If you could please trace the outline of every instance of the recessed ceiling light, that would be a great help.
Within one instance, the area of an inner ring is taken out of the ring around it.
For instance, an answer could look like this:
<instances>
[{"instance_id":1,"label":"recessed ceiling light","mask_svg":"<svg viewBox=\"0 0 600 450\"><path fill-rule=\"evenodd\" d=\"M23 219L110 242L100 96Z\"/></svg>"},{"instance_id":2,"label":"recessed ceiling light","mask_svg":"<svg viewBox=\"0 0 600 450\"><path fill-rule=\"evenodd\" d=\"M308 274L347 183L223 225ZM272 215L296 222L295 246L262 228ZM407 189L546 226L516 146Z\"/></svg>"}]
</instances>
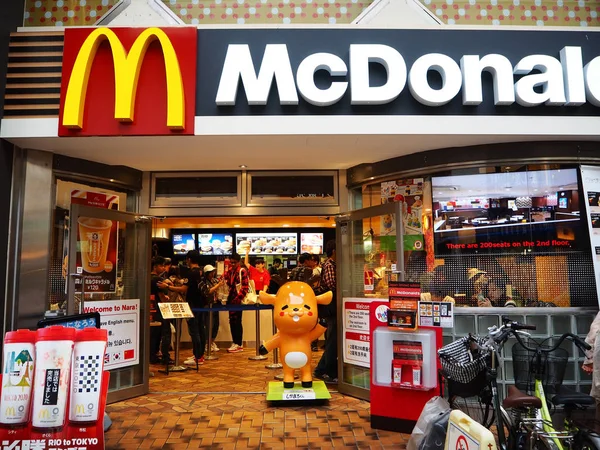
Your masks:
<instances>
[{"instance_id":1,"label":"recessed ceiling light","mask_svg":"<svg viewBox=\"0 0 600 450\"><path fill-rule=\"evenodd\" d=\"M240 226L240 224L234 224L234 227L239 228Z\"/></svg>"},{"instance_id":2,"label":"recessed ceiling light","mask_svg":"<svg viewBox=\"0 0 600 450\"><path fill-rule=\"evenodd\" d=\"M289 227L289 224L284 224L281 226L285 227Z\"/></svg>"},{"instance_id":3,"label":"recessed ceiling light","mask_svg":"<svg viewBox=\"0 0 600 450\"><path fill-rule=\"evenodd\" d=\"M336 226L336 223L332 223L331 226L334 227Z\"/></svg>"},{"instance_id":4,"label":"recessed ceiling light","mask_svg":"<svg viewBox=\"0 0 600 450\"><path fill-rule=\"evenodd\" d=\"M238 166L240 167L239 168L243 169L247 168L247 165L243 164Z\"/></svg>"},{"instance_id":5,"label":"recessed ceiling light","mask_svg":"<svg viewBox=\"0 0 600 450\"><path fill-rule=\"evenodd\" d=\"M114 179L110 179L110 182L114 182L115 180Z\"/></svg>"},{"instance_id":6,"label":"recessed ceiling light","mask_svg":"<svg viewBox=\"0 0 600 450\"><path fill-rule=\"evenodd\" d=\"M370 180L374 180L376 178L374 177L370 177Z\"/></svg>"}]
</instances>

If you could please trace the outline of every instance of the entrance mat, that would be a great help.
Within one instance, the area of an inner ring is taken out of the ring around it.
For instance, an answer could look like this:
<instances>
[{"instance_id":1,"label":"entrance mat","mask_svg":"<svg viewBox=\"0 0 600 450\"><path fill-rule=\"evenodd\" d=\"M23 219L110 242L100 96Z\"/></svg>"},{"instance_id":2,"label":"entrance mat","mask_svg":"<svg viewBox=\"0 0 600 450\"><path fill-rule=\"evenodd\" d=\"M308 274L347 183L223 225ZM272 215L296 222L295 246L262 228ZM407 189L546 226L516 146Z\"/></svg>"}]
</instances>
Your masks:
<instances>
[{"instance_id":1,"label":"entrance mat","mask_svg":"<svg viewBox=\"0 0 600 450\"><path fill-rule=\"evenodd\" d=\"M300 382L295 382L293 389L284 389L283 382L273 381L268 383L267 394L267 401L313 401L326 400L332 397L323 381L313 381L313 385L312 388L303 388Z\"/></svg>"}]
</instances>

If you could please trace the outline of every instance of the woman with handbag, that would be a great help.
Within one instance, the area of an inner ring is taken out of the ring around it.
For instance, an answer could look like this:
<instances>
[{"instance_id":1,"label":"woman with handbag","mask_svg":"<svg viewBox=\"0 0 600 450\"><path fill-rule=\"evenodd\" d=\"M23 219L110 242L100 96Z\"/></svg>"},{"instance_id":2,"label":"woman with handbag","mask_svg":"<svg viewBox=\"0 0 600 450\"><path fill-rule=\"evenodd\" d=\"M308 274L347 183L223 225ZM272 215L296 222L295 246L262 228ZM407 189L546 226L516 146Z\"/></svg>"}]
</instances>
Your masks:
<instances>
[{"instance_id":1,"label":"woman with handbag","mask_svg":"<svg viewBox=\"0 0 600 450\"><path fill-rule=\"evenodd\" d=\"M229 294L227 303L234 305L240 305L245 298L249 291L249 279L248 270L241 266L241 258L239 254L233 253L230 257L230 264L229 269L224 273L223 277L229 288ZM243 311L229 311L229 320L233 343L227 351L231 353L243 352L243 336L242 315Z\"/></svg>"}]
</instances>

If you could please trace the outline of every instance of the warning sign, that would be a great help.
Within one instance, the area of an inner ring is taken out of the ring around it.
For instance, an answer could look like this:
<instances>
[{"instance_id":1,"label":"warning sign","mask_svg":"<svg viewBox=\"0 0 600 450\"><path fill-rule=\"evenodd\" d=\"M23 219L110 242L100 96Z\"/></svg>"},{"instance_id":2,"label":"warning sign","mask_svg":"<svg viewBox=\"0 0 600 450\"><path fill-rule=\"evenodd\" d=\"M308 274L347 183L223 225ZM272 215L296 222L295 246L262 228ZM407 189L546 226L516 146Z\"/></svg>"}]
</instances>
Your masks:
<instances>
[{"instance_id":1,"label":"warning sign","mask_svg":"<svg viewBox=\"0 0 600 450\"><path fill-rule=\"evenodd\" d=\"M451 411L445 445L445 450L497 450L494 436L491 431L476 422L459 410Z\"/></svg>"}]
</instances>

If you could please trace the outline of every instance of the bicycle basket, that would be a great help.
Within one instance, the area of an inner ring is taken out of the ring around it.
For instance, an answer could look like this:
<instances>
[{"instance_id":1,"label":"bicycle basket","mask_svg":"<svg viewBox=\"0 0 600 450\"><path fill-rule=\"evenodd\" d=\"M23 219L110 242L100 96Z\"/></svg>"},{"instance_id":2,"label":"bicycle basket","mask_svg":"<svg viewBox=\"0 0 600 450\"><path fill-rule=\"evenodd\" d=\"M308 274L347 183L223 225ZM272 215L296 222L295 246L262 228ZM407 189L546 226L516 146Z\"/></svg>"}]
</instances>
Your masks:
<instances>
[{"instance_id":1,"label":"bicycle basket","mask_svg":"<svg viewBox=\"0 0 600 450\"><path fill-rule=\"evenodd\" d=\"M524 392L533 393L535 389L535 373L538 372L541 377L543 389L546 394L556 394L559 388L562 383L568 359L568 353L566 349L559 348L550 353L542 353L539 360L539 368L537 367L537 358L535 353L526 349L517 342L513 345L512 350L513 367L515 383L516 387ZM546 349L550 346L540 345L540 349Z\"/></svg>"},{"instance_id":2,"label":"bicycle basket","mask_svg":"<svg viewBox=\"0 0 600 450\"><path fill-rule=\"evenodd\" d=\"M469 337L467 336L444 346L438 352L443 372L448 379L461 383L469 383L486 370L487 363L491 352L482 349L475 357L470 351L470 340L474 339L480 347L484 347L487 339L479 337Z\"/></svg>"}]
</instances>

